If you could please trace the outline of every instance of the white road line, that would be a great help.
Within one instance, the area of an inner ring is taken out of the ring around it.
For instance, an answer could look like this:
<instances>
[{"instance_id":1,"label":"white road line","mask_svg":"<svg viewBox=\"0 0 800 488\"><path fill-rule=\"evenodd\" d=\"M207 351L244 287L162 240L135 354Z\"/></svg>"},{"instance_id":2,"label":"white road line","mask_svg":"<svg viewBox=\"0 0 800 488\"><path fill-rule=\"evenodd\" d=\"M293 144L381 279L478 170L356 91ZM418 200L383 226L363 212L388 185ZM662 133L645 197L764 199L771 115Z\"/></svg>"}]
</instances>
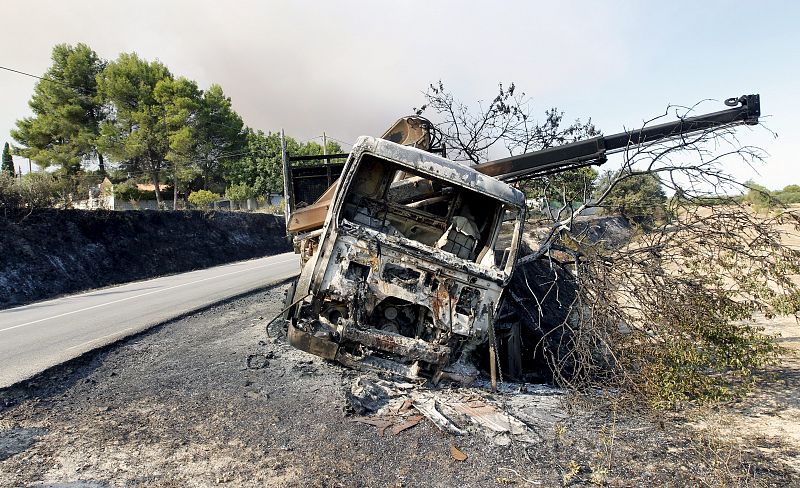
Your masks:
<instances>
[{"instance_id":1,"label":"white road line","mask_svg":"<svg viewBox=\"0 0 800 488\"><path fill-rule=\"evenodd\" d=\"M38 323L49 320L66 316L125 301L177 288L228 276L245 272L251 271L294 261L297 259L288 260L271 263L261 266L236 271L202 279L193 281L155 290L137 295L107 302L89 307L52 316L8 327L0 330L2 332Z\"/></svg>"}]
</instances>

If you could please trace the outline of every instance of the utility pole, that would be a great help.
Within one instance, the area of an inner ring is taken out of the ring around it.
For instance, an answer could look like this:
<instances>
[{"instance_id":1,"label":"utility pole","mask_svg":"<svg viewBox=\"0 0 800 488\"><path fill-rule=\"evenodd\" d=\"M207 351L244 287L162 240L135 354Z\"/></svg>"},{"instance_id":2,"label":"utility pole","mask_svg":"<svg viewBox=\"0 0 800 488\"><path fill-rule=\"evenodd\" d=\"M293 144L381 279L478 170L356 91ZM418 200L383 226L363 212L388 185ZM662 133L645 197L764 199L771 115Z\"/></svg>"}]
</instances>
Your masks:
<instances>
[{"instance_id":1,"label":"utility pole","mask_svg":"<svg viewBox=\"0 0 800 488\"><path fill-rule=\"evenodd\" d=\"M173 210L177 210L178 190L177 164L177 161L173 161L173 166Z\"/></svg>"},{"instance_id":2,"label":"utility pole","mask_svg":"<svg viewBox=\"0 0 800 488\"><path fill-rule=\"evenodd\" d=\"M284 211L285 221L288 225L291 215L291 210L293 206L293 188L288 184L289 178L288 176L291 170L291 166L287 152L284 130L281 128L280 136L281 152L283 168L284 182Z\"/></svg>"},{"instance_id":3,"label":"utility pole","mask_svg":"<svg viewBox=\"0 0 800 488\"><path fill-rule=\"evenodd\" d=\"M327 137L325 132L323 131L322 139L323 141L323 155L327 155Z\"/></svg>"}]
</instances>

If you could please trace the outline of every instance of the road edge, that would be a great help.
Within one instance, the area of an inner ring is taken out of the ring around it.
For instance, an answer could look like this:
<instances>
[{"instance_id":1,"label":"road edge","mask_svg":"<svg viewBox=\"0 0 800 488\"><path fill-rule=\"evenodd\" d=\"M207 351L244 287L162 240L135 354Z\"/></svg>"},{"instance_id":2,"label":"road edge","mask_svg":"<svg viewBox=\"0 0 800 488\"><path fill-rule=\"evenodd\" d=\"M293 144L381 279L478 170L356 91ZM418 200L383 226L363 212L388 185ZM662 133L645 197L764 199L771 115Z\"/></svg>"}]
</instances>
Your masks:
<instances>
[{"instance_id":1,"label":"road edge","mask_svg":"<svg viewBox=\"0 0 800 488\"><path fill-rule=\"evenodd\" d=\"M74 357L48 367L41 371L7 385L0 386L0 412L14 405L19 401L8 402L9 397L19 396L20 401L41 385L36 385L40 381L48 381L44 376L51 375L59 369L74 366L76 371L98 359L97 356L107 353L126 342L154 332L173 323L213 308L256 294L283 286L296 279L296 275L270 282L255 288L226 297L219 300L196 307L164 320L145 325L121 336L98 342L96 346ZM19 395L13 395L13 390L19 390ZM58 386L68 387L66 382Z\"/></svg>"}]
</instances>

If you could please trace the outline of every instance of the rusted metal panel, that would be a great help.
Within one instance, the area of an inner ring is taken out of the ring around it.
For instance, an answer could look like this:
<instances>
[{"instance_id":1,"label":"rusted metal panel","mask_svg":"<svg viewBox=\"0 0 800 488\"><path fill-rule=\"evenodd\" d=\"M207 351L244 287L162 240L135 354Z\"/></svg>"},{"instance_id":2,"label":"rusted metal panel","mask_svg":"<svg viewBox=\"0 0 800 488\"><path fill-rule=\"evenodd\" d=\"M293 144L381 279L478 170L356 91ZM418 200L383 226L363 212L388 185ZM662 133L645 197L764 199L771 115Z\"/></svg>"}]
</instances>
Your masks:
<instances>
[{"instance_id":1,"label":"rusted metal panel","mask_svg":"<svg viewBox=\"0 0 800 488\"><path fill-rule=\"evenodd\" d=\"M320 228L326 217L332 200L337 188L337 184L334 184L319 197L319 199L309 206L294 210L287 221L287 231L291 234L295 234L315 230Z\"/></svg>"},{"instance_id":2,"label":"rusted metal panel","mask_svg":"<svg viewBox=\"0 0 800 488\"><path fill-rule=\"evenodd\" d=\"M426 118L410 116L401 118L380 137L382 138L404 146L412 146L426 151L430 149L431 143L431 130L430 123Z\"/></svg>"}]
</instances>

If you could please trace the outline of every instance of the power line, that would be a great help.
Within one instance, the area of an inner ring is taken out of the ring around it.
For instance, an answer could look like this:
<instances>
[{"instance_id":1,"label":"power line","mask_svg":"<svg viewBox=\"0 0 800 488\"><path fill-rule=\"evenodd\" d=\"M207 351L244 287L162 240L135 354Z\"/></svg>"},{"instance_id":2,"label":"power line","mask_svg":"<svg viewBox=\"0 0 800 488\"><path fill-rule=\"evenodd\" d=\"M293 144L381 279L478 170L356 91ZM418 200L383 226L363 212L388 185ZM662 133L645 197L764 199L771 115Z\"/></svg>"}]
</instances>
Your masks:
<instances>
[{"instance_id":1,"label":"power line","mask_svg":"<svg viewBox=\"0 0 800 488\"><path fill-rule=\"evenodd\" d=\"M78 90L84 90L84 88L79 86L73 85L56 79L43 77L4 66L0 66L0 70L1 69L33 78L58 84L72 88Z\"/></svg>"},{"instance_id":2,"label":"power line","mask_svg":"<svg viewBox=\"0 0 800 488\"><path fill-rule=\"evenodd\" d=\"M338 143L346 145L352 147L353 143L346 142L330 136L326 134L327 139L334 141ZM308 142L317 139L321 139L324 137L321 135L319 135L306 140L301 142Z\"/></svg>"}]
</instances>

